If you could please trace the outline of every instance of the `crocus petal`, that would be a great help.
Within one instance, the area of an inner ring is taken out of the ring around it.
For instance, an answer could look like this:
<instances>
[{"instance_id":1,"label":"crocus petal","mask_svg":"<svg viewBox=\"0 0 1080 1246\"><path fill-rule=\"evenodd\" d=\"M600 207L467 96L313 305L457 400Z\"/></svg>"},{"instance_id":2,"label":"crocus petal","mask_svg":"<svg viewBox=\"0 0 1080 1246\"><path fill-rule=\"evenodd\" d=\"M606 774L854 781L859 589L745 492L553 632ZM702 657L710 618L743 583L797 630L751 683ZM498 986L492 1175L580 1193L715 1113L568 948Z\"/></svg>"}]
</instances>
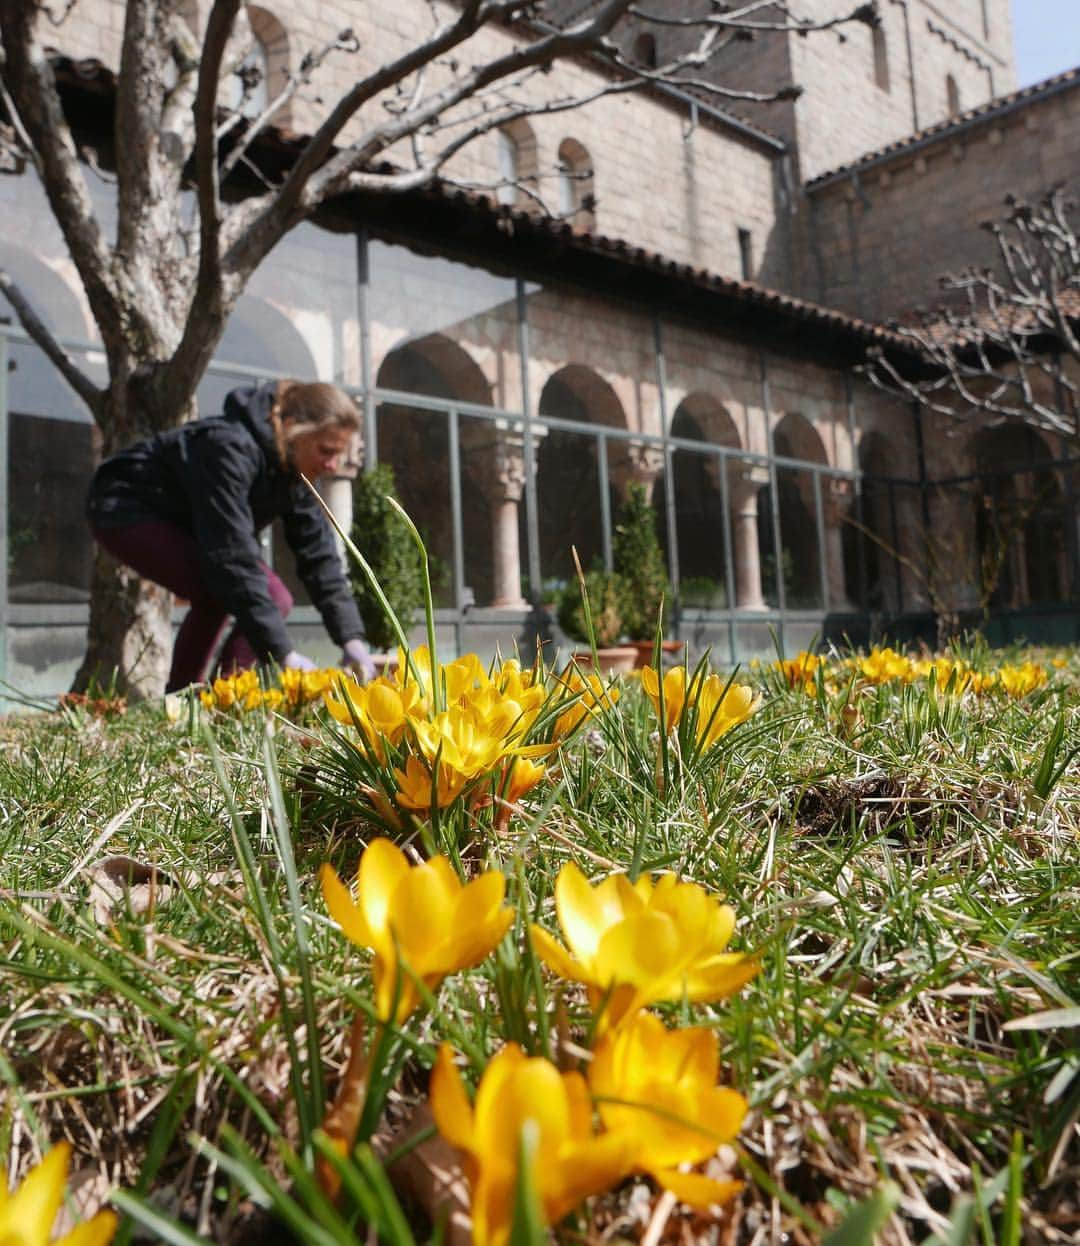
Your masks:
<instances>
[{"instance_id":1,"label":"crocus petal","mask_svg":"<svg viewBox=\"0 0 1080 1246\"><path fill-rule=\"evenodd\" d=\"M5 1230L14 1231L16 1242L22 1237L29 1242L39 1241L46 1242L62 1201L71 1150L69 1143L61 1142L51 1149L37 1166L31 1170L4 1206ZM8 1239L6 1231L2 1238Z\"/></svg>"},{"instance_id":2,"label":"crocus petal","mask_svg":"<svg viewBox=\"0 0 1080 1246\"><path fill-rule=\"evenodd\" d=\"M627 983L642 987L657 988L653 998L664 998L664 985L672 979L674 969L679 965L683 952L679 931L669 915L647 910L630 917L607 930L600 941L594 962L598 983L603 986L612 983Z\"/></svg>"},{"instance_id":3,"label":"crocus petal","mask_svg":"<svg viewBox=\"0 0 1080 1246\"><path fill-rule=\"evenodd\" d=\"M320 870L320 878L324 900L328 912L341 929L350 942L362 947L371 947L372 943L369 930L362 913L353 901L349 890L329 864L324 864Z\"/></svg>"},{"instance_id":4,"label":"crocus petal","mask_svg":"<svg viewBox=\"0 0 1080 1246\"><path fill-rule=\"evenodd\" d=\"M451 931L450 923L453 910L453 897L448 893L445 876L431 861L408 870L398 882L392 896L389 917L389 923L398 941L402 954L417 973L447 972L440 954Z\"/></svg>"},{"instance_id":5,"label":"crocus petal","mask_svg":"<svg viewBox=\"0 0 1080 1246\"><path fill-rule=\"evenodd\" d=\"M571 957L567 951L546 931L533 923L530 927L530 937L534 948L543 963L556 975L569 981L588 982L589 978L585 974L584 967Z\"/></svg>"},{"instance_id":6,"label":"crocus petal","mask_svg":"<svg viewBox=\"0 0 1080 1246\"><path fill-rule=\"evenodd\" d=\"M551 1223L556 1223L591 1195L602 1193L616 1184L633 1170L635 1144L633 1139L624 1135L607 1133L593 1139L565 1147L555 1170L543 1182L545 1189L545 1210Z\"/></svg>"},{"instance_id":7,"label":"crocus petal","mask_svg":"<svg viewBox=\"0 0 1080 1246\"><path fill-rule=\"evenodd\" d=\"M682 1202L703 1211L712 1206L723 1205L732 1200L743 1188L743 1183L735 1180L717 1181L697 1173L684 1173L671 1169L651 1170L651 1174L661 1186L670 1191Z\"/></svg>"},{"instance_id":8,"label":"crocus petal","mask_svg":"<svg viewBox=\"0 0 1080 1246\"><path fill-rule=\"evenodd\" d=\"M497 1062L515 1048L507 1047L495 1057L479 1087L476 1100L474 1137L477 1151L484 1155L515 1155L519 1146L522 1125L529 1119L536 1123L541 1151L538 1158L543 1168L557 1154L560 1147L569 1137L571 1116L562 1076L550 1061L540 1058L526 1058L520 1054L497 1068Z\"/></svg>"},{"instance_id":9,"label":"crocus petal","mask_svg":"<svg viewBox=\"0 0 1080 1246\"><path fill-rule=\"evenodd\" d=\"M685 977L685 993L690 1002L706 1002L726 998L734 994L757 975L761 967L760 963L753 954L727 953L711 958L708 962L695 964Z\"/></svg>"},{"instance_id":10,"label":"crocus petal","mask_svg":"<svg viewBox=\"0 0 1080 1246\"><path fill-rule=\"evenodd\" d=\"M498 945L512 924L515 916L513 909L505 908L488 917L484 921L465 926L455 932L446 950L446 958L451 971L468 968L476 965L487 957Z\"/></svg>"},{"instance_id":11,"label":"crocus petal","mask_svg":"<svg viewBox=\"0 0 1080 1246\"><path fill-rule=\"evenodd\" d=\"M80 1224L55 1242L53 1246L107 1246L114 1236L118 1222L118 1217L114 1212L107 1210L100 1212L91 1219Z\"/></svg>"},{"instance_id":12,"label":"crocus petal","mask_svg":"<svg viewBox=\"0 0 1080 1246\"><path fill-rule=\"evenodd\" d=\"M472 1152L473 1120L473 1109L466 1092L464 1084L453 1058L453 1052L449 1044L443 1043L440 1047L431 1075L429 1096L433 1117L440 1134L453 1145L466 1152Z\"/></svg>"},{"instance_id":13,"label":"crocus petal","mask_svg":"<svg viewBox=\"0 0 1080 1246\"><path fill-rule=\"evenodd\" d=\"M584 961L591 959L607 924L602 908L594 891L576 864L570 862L562 867L556 881L555 890L556 912L565 940L575 956Z\"/></svg>"},{"instance_id":14,"label":"crocus petal","mask_svg":"<svg viewBox=\"0 0 1080 1246\"><path fill-rule=\"evenodd\" d=\"M367 847L361 859L358 873L359 883L359 903L371 934L388 930L390 908L393 894L400 881L409 874L409 865L404 853L387 838L378 838Z\"/></svg>"}]
</instances>

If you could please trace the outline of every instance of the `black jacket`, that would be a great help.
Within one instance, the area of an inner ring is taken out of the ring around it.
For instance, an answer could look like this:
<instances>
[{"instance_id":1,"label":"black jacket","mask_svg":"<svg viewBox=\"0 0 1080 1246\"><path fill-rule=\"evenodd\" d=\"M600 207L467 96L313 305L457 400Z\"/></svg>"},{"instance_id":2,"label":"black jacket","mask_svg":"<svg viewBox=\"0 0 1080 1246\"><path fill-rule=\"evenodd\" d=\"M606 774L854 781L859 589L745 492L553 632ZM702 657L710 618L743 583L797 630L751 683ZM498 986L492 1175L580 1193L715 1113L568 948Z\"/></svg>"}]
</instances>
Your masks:
<instances>
[{"instance_id":1,"label":"black jacket","mask_svg":"<svg viewBox=\"0 0 1080 1246\"><path fill-rule=\"evenodd\" d=\"M297 569L333 640L339 644L363 635L363 627L340 561L332 530L316 498L300 478L281 465L269 418L276 386L236 389L226 397L224 415L201 419L147 439L104 460L93 477L87 504L88 519L95 528L121 527L148 520L171 521L196 538L208 591L230 612L260 658L284 659L291 646L282 616L269 595L257 533L280 516L286 539L295 556Z\"/></svg>"}]
</instances>

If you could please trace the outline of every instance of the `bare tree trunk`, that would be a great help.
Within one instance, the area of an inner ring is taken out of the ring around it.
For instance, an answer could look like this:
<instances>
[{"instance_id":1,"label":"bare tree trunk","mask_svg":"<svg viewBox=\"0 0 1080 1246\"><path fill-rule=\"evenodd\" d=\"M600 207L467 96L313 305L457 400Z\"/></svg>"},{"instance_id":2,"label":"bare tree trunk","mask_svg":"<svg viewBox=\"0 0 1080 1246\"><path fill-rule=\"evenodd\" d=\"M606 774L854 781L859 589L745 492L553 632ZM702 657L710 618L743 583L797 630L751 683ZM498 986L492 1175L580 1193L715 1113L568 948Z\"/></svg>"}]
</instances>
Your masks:
<instances>
[{"instance_id":1,"label":"bare tree trunk","mask_svg":"<svg viewBox=\"0 0 1080 1246\"><path fill-rule=\"evenodd\" d=\"M160 695L164 690L172 647L171 617L173 597L166 589L140 578L99 547L94 562L86 655L73 683L73 691L85 691L93 685L111 687L135 700Z\"/></svg>"},{"instance_id":2,"label":"bare tree trunk","mask_svg":"<svg viewBox=\"0 0 1080 1246\"><path fill-rule=\"evenodd\" d=\"M85 691L91 686L111 687L135 700L162 695L171 661L173 595L167 589L145 580L98 547L92 575L87 651L73 682L73 691ZM155 402L160 363L133 370L128 363L135 353L120 349L116 355L115 372L128 379L114 382L106 399L102 453L103 458L156 431L174 427L195 415L193 400L178 404Z\"/></svg>"}]
</instances>

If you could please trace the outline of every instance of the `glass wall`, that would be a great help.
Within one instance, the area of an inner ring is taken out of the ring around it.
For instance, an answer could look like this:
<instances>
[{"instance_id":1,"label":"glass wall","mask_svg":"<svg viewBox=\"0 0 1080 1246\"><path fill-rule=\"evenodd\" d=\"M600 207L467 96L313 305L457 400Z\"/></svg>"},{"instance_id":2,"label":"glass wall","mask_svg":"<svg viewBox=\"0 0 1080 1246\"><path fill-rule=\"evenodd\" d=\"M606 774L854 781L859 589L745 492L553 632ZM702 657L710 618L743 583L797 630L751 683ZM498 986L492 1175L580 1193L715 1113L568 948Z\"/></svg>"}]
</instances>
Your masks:
<instances>
[{"instance_id":1,"label":"glass wall","mask_svg":"<svg viewBox=\"0 0 1080 1246\"><path fill-rule=\"evenodd\" d=\"M354 392L365 409L364 461L391 464L399 497L428 544L440 626L462 646L474 635L509 650L573 575L572 547L585 568L610 565L619 510L632 481L646 488L675 592L674 630L698 648L711 644L720 662L769 654L774 633L788 650L838 618L838 633L856 616L887 618L932 607L936 587L905 569L925 552L925 532L939 530L968 543L972 566L1001 550L993 603L1005 609L1067 601L1076 579L1075 480L1047 455L1017 464L1012 441L982 445L979 484L927 486L889 476L890 448L884 437L864 436L851 471L835 462L850 413L815 397L812 411L769 411L768 355L714 336L702 325L660 322L649 310L416 252L397 244L308 228L295 231L271 257L236 308L215 363L199 389L200 411L214 414L234 386L287 376L335 381ZM0 325L10 358L4 417L8 451L3 500L7 521L7 625L31 626L47 607L86 608L92 550L82 517L82 498L94 457L89 417L25 335ZM5 256L41 294L58 336L73 343L87 367L101 369L101 357L86 353L86 316L68 284L9 245ZM296 597L298 628L317 621L276 525L266 552ZM800 400L790 377L774 389L785 404ZM541 630L560 641L553 619L541 618ZM974 580L965 589L969 605L979 604Z\"/></svg>"}]
</instances>

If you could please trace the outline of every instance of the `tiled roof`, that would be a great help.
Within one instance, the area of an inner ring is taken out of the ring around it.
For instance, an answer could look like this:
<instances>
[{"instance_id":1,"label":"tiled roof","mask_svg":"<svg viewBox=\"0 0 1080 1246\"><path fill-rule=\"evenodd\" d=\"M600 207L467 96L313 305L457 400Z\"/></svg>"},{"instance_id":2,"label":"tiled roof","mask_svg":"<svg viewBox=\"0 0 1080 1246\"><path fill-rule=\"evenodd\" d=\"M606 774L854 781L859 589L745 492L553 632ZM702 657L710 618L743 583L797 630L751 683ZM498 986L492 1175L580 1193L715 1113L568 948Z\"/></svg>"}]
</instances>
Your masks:
<instances>
[{"instance_id":1,"label":"tiled roof","mask_svg":"<svg viewBox=\"0 0 1080 1246\"><path fill-rule=\"evenodd\" d=\"M986 122L1048 96L1080 86L1080 66L1007 95L994 98L984 104L914 133L860 157L856 160L807 180L806 188L810 191L876 164L914 151L976 124Z\"/></svg>"}]
</instances>

